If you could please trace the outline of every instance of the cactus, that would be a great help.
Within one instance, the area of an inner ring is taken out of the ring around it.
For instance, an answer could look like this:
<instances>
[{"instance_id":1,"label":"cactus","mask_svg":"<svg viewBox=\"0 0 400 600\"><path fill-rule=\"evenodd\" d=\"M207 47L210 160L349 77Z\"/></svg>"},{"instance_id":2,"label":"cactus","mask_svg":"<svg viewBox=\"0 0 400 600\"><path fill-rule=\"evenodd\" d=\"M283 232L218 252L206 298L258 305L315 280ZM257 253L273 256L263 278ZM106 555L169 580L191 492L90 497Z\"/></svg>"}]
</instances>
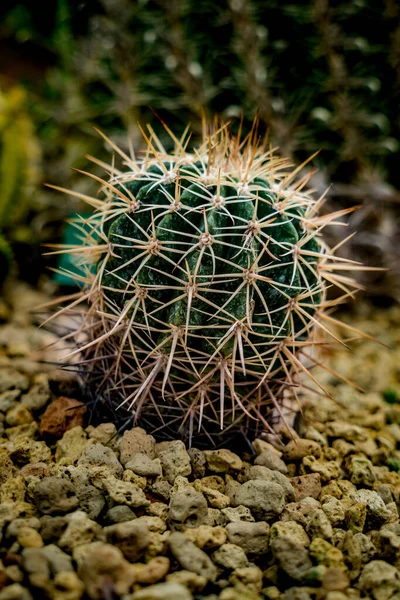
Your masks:
<instances>
[{"instance_id":1,"label":"cactus","mask_svg":"<svg viewBox=\"0 0 400 600\"><path fill-rule=\"evenodd\" d=\"M197 430L210 434L238 427L253 431L268 426L272 408L279 411L283 394L296 391L302 373L314 380L303 359L320 364L308 350L315 345L317 333L336 320L324 311L329 304L326 297L327 284L336 283L349 296L358 285L334 270L353 268L352 262L336 258L321 238L321 229L339 215L317 216L322 202L304 189L310 175L299 176L299 169L291 170L289 162L274 155L256 135L256 125L245 139L232 135L227 125L215 125L204 136L203 144L188 153L188 133L179 140L166 128L175 144L174 152L167 153L152 129L145 135L147 150L141 158L130 157L108 141L123 158L124 169L109 168L107 181L87 173L101 183L103 199L87 197L61 188L55 188L85 199L96 211L84 224L76 223L84 238L83 244L56 252L74 253L87 277L76 276L78 282L84 282L84 290L74 295L69 311L89 300L89 311L84 313L78 330L66 335L80 340L79 349L92 386L111 406L128 408L135 421L156 416L161 427L173 427L191 435Z\"/></svg>"},{"instance_id":2,"label":"cactus","mask_svg":"<svg viewBox=\"0 0 400 600\"><path fill-rule=\"evenodd\" d=\"M34 134L33 124L26 111L26 97L23 88L16 86L8 91L0 94L0 227L4 228L12 226L23 218L29 207L30 197L38 179L38 172L37 165L40 152L38 144Z\"/></svg>"},{"instance_id":3,"label":"cactus","mask_svg":"<svg viewBox=\"0 0 400 600\"><path fill-rule=\"evenodd\" d=\"M0 235L0 288L11 271L13 259L12 251L8 243L4 237Z\"/></svg>"},{"instance_id":4,"label":"cactus","mask_svg":"<svg viewBox=\"0 0 400 600\"><path fill-rule=\"evenodd\" d=\"M20 224L26 216L30 205L31 196L38 179L38 158L40 153L38 144L35 138L33 124L26 111L26 99L24 89L16 85L8 91L0 94L0 231L1 239L0 244L1 282L3 282L11 267L12 257L11 247L14 240L19 238L21 233Z\"/></svg>"}]
</instances>

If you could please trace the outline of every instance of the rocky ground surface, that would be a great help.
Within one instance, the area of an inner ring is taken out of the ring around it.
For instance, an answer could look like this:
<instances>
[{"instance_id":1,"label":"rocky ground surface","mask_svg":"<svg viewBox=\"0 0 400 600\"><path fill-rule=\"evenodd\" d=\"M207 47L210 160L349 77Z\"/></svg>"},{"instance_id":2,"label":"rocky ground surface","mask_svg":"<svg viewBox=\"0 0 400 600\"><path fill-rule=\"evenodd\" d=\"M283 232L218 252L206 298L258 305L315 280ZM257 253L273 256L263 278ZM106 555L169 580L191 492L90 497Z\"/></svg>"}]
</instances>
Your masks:
<instances>
[{"instance_id":1,"label":"rocky ground surface","mask_svg":"<svg viewBox=\"0 0 400 600\"><path fill-rule=\"evenodd\" d=\"M359 343L352 354L341 351L330 357L331 364L366 390L362 393L323 374L322 379L336 402L310 392L304 397L304 420L294 441L283 428L280 436L254 440L254 453L239 457L230 449L201 451L194 448L188 451L181 441L158 443L140 427L117 435L113 423L87 427L84 411L70 393L70 375L40 361L55 359L54 348L41 348L52 340L53 335L35 328L28 311L40 301L37 293L17 285L0 306L0 491L0 600L64 599L145 600L291 600L400 599L400 393L400 366L397 342L400 337L400 314L399 307L358 318L364 330L392 346L389 350L370 341Z\"/></svg>"}]
</instances>

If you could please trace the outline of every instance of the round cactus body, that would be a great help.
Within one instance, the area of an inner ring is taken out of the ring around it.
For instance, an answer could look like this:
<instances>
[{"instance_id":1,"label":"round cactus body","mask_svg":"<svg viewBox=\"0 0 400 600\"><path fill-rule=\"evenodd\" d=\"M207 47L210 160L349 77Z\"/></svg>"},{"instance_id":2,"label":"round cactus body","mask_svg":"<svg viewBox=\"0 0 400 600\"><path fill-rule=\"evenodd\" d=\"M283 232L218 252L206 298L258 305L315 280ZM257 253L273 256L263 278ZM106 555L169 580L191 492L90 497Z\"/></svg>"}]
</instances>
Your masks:
<instances>
[{"instance_id":1,"label":"round cactus body","mask_svg":"<svg viewBox=\"0 0 400 600\"><path fill-rule=\"evenodd\" d=\"M324 329L325 281L333 282L337 276L332 272L338 262L321 239L321 229L332 217L316 217L319 202L304 190L309 177L298 178L298 171L256 141L254 133L243 141L230 135L225 125L206 136L201 146L188 153L185 140L175 140L175 151L167 153L152 132L145 155L135 159L121 152L126 166L120 171L110 168L110 178L101 182L105 200L87 199L96 209L88 222L92 228L83 245L75 249L87 271L86 292L81 298L91 303L80 329L86 336L79 349L90 368L89 376L100 396L117 408L123 406L133 413L134 420L156 416L160 427L174 427L193 435L197 429L209 433L239 426L246 429L268 428L271 409L278 407L285 390L294 391L305 368L301 355L315 342L313 332ZM341 276L340 284L345 290L350 281Z\"/></svg>"}]
</instances>

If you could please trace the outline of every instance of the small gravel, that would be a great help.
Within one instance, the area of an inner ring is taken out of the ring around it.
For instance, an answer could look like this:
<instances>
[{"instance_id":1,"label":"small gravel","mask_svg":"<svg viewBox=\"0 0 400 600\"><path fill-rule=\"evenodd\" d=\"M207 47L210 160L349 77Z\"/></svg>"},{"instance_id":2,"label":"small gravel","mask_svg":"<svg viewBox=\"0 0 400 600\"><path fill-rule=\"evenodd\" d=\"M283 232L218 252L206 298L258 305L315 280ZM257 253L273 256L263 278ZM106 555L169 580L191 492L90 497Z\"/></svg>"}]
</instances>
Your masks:
<instances>
[{"instance_id":1,"label":"small gravel","mask_svg":"<svg viewBox=\"0 0 400 600\"><path fill-rule=\"evenodd\" d=\"M282 600L397 600L400 596L400 423L399 354L364 340L351 354L338 351L330 358L333 368L369 391L364 394L322 372L318 377L337 402L308 392L303 399L303 421L298 432L282 429L277 437L267 433L253 442L254 451L240 456L231 449L187 449L181 441L160 442L139 426L119 434L112 423L86 426L85 409L71 394L73 375L57 371L49 364L55 357L42 349L54 339L30 323L27 313L30 293L33 306L41 303L37 292L23 288L28 297L19 310L17 298L9 297L9 322L0 325L0 600L54 599L59 600ZM400 308L394 308L361 322L360 327L388 344L400 341ZM11 343L14 338L21 350L16 357Z\"/></svg>"}]
</instances>

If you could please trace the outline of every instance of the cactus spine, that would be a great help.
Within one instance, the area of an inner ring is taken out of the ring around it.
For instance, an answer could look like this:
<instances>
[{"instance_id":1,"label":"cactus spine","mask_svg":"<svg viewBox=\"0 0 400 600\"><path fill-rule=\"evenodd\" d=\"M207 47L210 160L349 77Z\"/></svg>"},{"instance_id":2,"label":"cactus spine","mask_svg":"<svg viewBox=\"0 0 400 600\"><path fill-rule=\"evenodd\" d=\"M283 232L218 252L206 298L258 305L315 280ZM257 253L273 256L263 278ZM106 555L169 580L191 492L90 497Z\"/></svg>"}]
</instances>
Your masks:
<instances>
[{"instance_id":1,"label":"cactus spine","mask_svg":"<svg viewBox=\"0 0 400 600\"><path fill-rule=\"evenodd\" d=\"M337 259L321 239L321 229L338 215L317 216L323 199L316 200L304 188L311 175L299 176L299 169L291 170L287 161L278 157L257 137L256 126L245 139L231 135L227 125L215 125L211 132L204 132L202 145L188 153L188 134L179 139L169 132L175 144L174 152L166 152L153 130L144 135L148 150L139 158L130 157L110 142L123 159L124 169L109 168L107 181L88 174L100 182L103 199L85 197L95 210L84 226L92 228L82 245L65 251L75 253L86 273L83 293L75 295L72 307L89 300L90 309L84 315L78 332L86 334L78 350L91 368L91 379L96 390L115 405L127 407L136 420L156 414L161 427L177 423L180 430L213 432L239 426L248 428L267 427L271 409L277 408L285 390L296 392L302 372L314 378L304 365L302 355L314 360L307 350L314 345L318 331L325 331L333 318L325 313L327 284L336 283L348 294L357 286L349 278L335 273L335 269L349 269L348 261Z\"/></svg>"}]
</instances>

